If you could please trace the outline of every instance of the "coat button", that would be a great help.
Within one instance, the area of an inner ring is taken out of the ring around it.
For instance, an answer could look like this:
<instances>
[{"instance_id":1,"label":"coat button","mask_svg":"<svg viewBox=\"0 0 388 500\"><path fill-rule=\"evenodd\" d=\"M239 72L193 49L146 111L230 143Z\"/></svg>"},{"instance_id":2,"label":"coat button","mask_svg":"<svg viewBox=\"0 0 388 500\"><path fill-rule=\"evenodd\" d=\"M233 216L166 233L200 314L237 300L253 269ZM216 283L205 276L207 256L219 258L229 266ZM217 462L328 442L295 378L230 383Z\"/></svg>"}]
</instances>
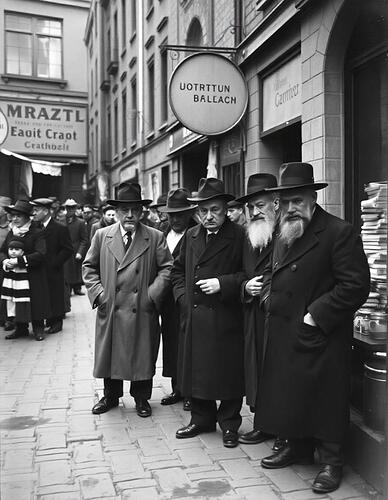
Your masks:
<instances>
[{"instance_id":1,"label":"coat button","mask_svg":"<svg viewBox=\"0 0 388 500\"><path fill-rule=\"evenodd\" d=\"M275 262L273 266L274 270L275 269L278 267L279 263L277 262Z\"/></svg>"},{"instance_id":2,"label":"coat button","mask_svg":"<svg viewBox=\"0 0 388 500\"><path fill-rule=\"evenodd\" d=\"M192 307L197 308L197 304L193 304L195 305Z\"/></svg>"},{"instance_id":3,"label":"coat button","mask_svg":"<svg viewBox=\"0 0 388 500\"><path fill-rule=\"evenodd\" d=\"M292 264L290 268L291 270L291 271L295 272L297 269L297 265L296 264Z\"/></svg>"},{"instance_id":4,"label":"coat button","mask_svg":"<svg viewBox=\"0 0 388 500\"><path fill-rule=\"evenodd\" d=\"M132 311L134 313L136 313L136 308L133 308Z\"/></svg>"}]
</instances>

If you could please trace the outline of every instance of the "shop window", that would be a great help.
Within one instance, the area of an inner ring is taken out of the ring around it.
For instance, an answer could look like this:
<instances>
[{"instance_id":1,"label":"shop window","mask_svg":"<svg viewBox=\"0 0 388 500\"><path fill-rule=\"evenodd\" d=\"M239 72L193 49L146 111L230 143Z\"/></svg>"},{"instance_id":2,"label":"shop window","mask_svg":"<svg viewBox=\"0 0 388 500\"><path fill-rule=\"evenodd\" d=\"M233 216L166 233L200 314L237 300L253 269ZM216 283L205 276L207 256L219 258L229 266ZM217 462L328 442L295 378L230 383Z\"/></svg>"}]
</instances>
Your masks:
<instances>
[{"instance_id":1,"label":"shop window","mask_svg":"<svg viewBox=\"0 0 388 500\"><path fill-rule=\"evenodd\" d=\"M12 13L5 13L5 43L6 65L6 73L14 75L53 79L61 79L63 75L62 48L62 21L58 19L31 16L22 14Z\"/></svg>"},{"instance_id":2,"label":"shop window","mask_svg":"<svg viewBox=\"0 0 388 500\"><path fill-rule=\"evenodd\" d=\"M161 188L162 193L168 193L168 192L170 189L170 170L169 166L164 166L166 167L162 167L161 172L161 184L162 190Z\"/></svg>"},{"instance_id":3,"label":"shop window","mask_svg":"<svg viewBox=\"0 0 388 500\"><path fill-rule=\"evenodd\" d=\"M240 163L236 163L229 165L223 167L223 179L225 187L225 191L236 196L240 195L241 188Z\"/></svg>"}]
</instances>

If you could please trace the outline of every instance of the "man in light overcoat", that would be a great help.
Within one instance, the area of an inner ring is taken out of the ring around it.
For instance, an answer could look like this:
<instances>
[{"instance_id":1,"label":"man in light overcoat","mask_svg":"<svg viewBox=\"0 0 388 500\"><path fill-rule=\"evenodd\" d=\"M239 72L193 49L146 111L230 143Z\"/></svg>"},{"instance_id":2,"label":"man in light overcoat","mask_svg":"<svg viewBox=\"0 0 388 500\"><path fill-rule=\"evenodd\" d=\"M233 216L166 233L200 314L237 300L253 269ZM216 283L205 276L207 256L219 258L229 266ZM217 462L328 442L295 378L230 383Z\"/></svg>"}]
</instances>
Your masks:
<instances>
[{"instance_id":1,"label":"man in light overcoat","mask_svg":"<svg viewBox=\"0 0 388 500\"><path fill-rule=\"evenodd\" d=\"M142 199L140 186L136 183L125 182L119 186L117 199L108 201L109 204L115 206L118 222L96 232L83 264L83 275L85 284L92 307L97 307L94 376L98 378L104 378L104 396L92 409L94 414L103 413L118 405L119 399L123 394L123 380L131 380L130 394L134 397L138 415L144 417L151 416L151 408L148 402L151 396L153 378L160 340L159 312L164 295L168 289L172 258L167 246L165 236L159 231L140 223L143 207L152 201Z\"/></svg>"}]
</instances>

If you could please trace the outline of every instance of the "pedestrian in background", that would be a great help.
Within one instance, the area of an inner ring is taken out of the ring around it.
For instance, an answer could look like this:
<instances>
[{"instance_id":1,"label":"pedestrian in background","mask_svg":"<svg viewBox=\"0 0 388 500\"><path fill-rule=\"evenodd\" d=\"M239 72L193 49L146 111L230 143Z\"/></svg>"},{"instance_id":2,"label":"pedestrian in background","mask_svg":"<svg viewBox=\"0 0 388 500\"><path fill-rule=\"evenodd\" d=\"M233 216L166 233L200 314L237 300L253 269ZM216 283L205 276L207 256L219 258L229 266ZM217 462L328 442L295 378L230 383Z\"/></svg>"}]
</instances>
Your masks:
<instances>
[{"instance_id":1,"label":"pedestrian in background","mask_svg":"<svg viewBox=\"0 0 388 500\"><path fill-rule=\"evenodd\" d=\"M243 226L246 226L247 222L245 212L245 204L241 203L236 200L231 200L233 201L228 202L227 206L228 208L227 215L230 221Z\"/></svg>"},{"instance_id":2,"label":"pedestrian in background","mask_svg":"<svg viewBox=\"0 0 388 500\"><path fill-rule=\"evenodd\" d=\"M91 241L94 235L97 230L108 226L114 224L116 221L115 210L113 206L109 205L104 205L102 208L102 215L99 221L94 223L91 228L90 237Z\"/></svg>"},{"instance_id":3,"label":"pedestrian in background","mask_svg":"<svg viewBox=\"0 0 388 500\"><path fill-rule=\"evenodd\" d=\"M244 236L244 229L227 218L227 202L234 198L225 192L223 182L214 178L200 179L197 197L187 200L198 204L198 210L202 223L186 231L179 255L175 260L171 277L174 288L174 295L185 318L185 329L182 340L182 356L178 369L178 380L183 396L192 398L191 420L190 424L176 431L176 437L180 439L193 437L201 433L215 431L217 421L223 432L223 444L227 447L235 447L238 443L238 430L241 424L240 413L244 392L243 341L242 309L239 293L242 280L242 256ZM217 409L217 400L221 401Z\"/></svg>"},{"instance_id":4,"label":"pedestrian in background","mask_svg":"<svg viewBox=\"0 0 388 500\"><path fill-rule=\"evenodd\" d=\"M11 199L8 197L0 196L0 248L3 243L9 231L9 220L6 212L4 207L11 204ZM13 322L7 319L6 305L5 301L0 299L0 326L4 327L6 331L10 331L15 328ZM3 278L3 271L0 265L0 286Z\"/></svg>"},{"instance_id":5,"label":"pedestrian in background","mask_svg":"<svg viewBox=\"0 0 388 500\"><path fill-rule=\"evenodd\" d=\"M144 206L149 204L151 200L142 199L140 184L126 182L119 185L117 199L107 201L110 205L115 206L118 222L96 232L83 265L83 275L91 306L97 308L94 377L104 379L104 395L91 411L95 414L103 413L119 405L119 399L123 394L123 380L131 380L130 393L135 400L137 414L142 417L149 417L152 412L149 402L152 390L152 379L154 375L160 340L159 314L164 295L168 289L172 258L167 246L165 236L160 231L142 224L140 220Z\"/></svg>"}]
</instances>

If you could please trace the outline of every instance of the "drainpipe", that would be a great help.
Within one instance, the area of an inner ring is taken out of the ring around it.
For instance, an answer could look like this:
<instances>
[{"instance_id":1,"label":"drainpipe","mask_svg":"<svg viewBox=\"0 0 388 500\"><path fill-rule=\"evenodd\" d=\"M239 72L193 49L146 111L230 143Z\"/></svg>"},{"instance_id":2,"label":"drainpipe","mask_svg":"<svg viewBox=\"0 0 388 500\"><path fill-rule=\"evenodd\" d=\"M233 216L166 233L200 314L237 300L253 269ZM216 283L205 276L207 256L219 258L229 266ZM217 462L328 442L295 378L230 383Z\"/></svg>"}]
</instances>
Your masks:
<instances>
[{"instance_id":1,"label":"drainpipe","mask_svg":"<svg viewBox=\"0 0 388 500\"><path fill-rule=\"evenodd\" d=\"M144 6L142 1L137 2L137 12L138 16L137 25L137 31L139 35L138 40L138 114L137 118L138 128L138 137L140 146L139 165L139 182L143 187L145 184L145 178L144 169L145 163L144 142L145 144L144 135L144 54L143 50L144 44L144 27L143 18L144 20L143 10Z\"/></svg>"}]
</instances>

